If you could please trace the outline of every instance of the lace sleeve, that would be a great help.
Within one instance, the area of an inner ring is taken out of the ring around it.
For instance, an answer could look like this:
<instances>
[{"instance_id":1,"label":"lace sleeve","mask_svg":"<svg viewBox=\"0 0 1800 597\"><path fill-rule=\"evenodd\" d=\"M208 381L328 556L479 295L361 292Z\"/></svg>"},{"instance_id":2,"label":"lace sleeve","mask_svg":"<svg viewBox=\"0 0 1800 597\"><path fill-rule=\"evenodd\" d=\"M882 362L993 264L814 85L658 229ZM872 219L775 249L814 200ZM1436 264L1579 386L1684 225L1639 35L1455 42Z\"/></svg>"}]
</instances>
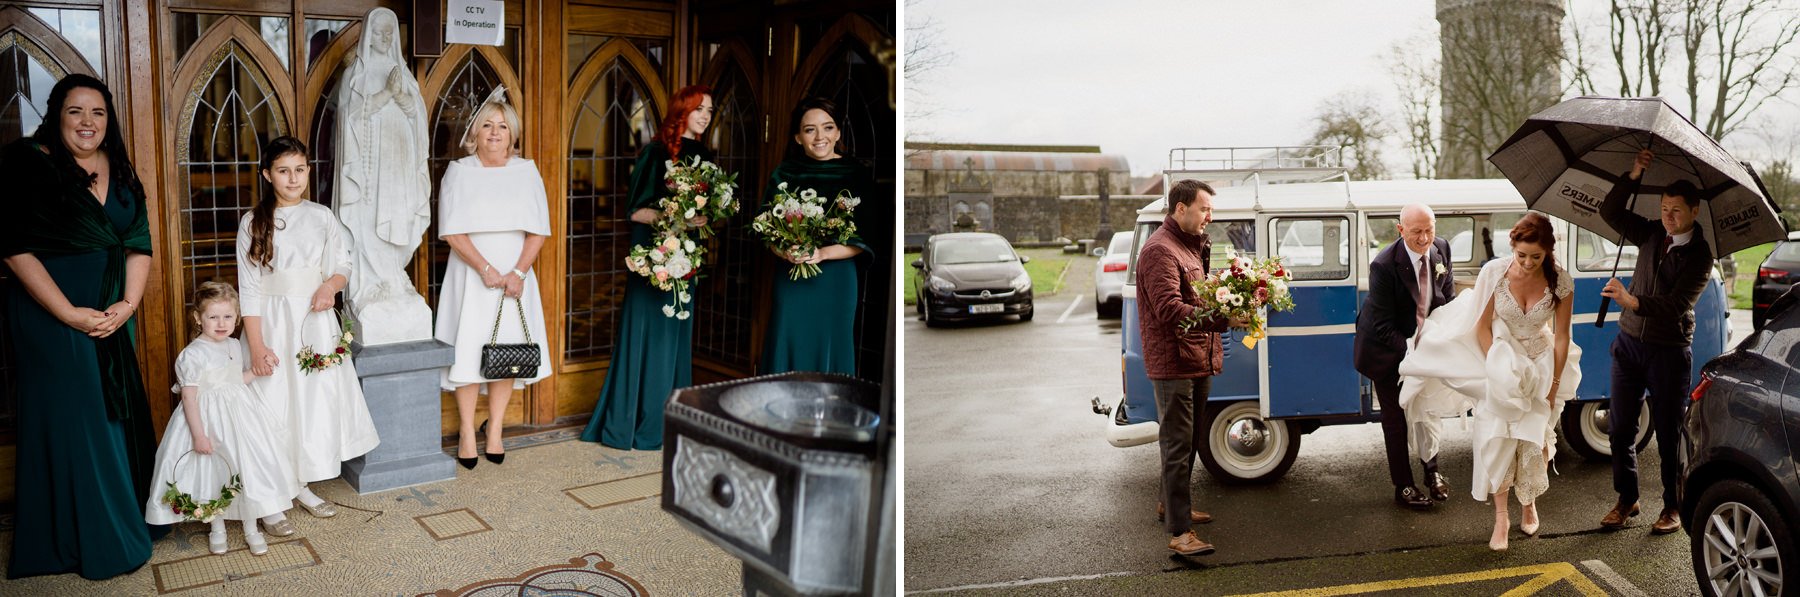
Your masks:
<instances>
[{"instance_id":1,"label":"lace sleeve","mask_svg":"<svg viewBox=\"0 0 1800 597\"><path fill-rule=\"evenodd\" d=\"M1559 300L1568 298L1572 294L1573 288L1573 279L1566 270L1559 265L1555 267L1557 274L1556 296Z\"/></svg>"}]
</instances>

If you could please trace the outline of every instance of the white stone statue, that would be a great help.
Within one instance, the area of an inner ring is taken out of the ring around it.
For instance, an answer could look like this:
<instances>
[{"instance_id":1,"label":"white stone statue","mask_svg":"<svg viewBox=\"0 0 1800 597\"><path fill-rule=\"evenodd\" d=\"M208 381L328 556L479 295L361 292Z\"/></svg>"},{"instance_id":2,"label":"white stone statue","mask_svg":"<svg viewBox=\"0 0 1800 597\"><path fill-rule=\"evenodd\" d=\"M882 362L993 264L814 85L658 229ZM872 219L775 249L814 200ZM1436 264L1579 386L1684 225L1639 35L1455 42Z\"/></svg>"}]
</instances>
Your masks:
<instances>
[{"instance_id":1,"label":"white stone statue","mask_svg":"<svg viewBox=\"0 0 1800 597\"><path fill-rule=\"evenodd\" d=\"M421 242L430 219L429 199L427 114L418 84L404 63L397 19L391 9L376 8L367 13L358 50L338 85L337 102L335 212L350 233L354 249L354 271L347 289L347 302L354 319L356 336L367 346L432 338L431 311L415 288L406 268Z\"/></svg>"}]
</instances>

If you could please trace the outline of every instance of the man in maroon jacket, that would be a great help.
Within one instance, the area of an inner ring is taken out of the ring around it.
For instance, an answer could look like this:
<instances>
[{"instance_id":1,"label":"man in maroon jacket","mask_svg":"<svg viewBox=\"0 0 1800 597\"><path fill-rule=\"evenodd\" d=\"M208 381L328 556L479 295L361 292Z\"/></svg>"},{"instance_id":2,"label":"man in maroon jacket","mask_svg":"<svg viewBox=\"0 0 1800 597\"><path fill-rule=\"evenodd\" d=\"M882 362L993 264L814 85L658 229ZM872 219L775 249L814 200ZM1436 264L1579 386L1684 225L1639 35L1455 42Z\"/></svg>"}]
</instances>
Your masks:
<instances>
[{"instance_id":1,"label":"man in maroon jacket","mask_svg":"<svg viewBox=\"0 0 1800 597\"><path fill-rule=\"evenodd\" d=\"M1219 333L1230 327L1247 328L1247 319L1215 317L1205 319L1183 331L1180 324L1205 309L1191 282L1205 278L1212 251L1205 227L1211 222L1213 189L1202 181L1186 180L1176 183L1169 192L1166 217L1161 227L1151 234L1139 252L1136 274L1139 312L1139 328L1146 371L1151 381L1159 412L1159 440L1162 462L1162 497L1159 512L1186 513L1163 516L1171 537L1169 549L1187 557L1212 553L1215 547L1199 539L1192 529L1194 523L1210 522L1211 516L1191 509L1191 477L1196 446L1206 439L1199 427L1210 391L1210 377L1221 371L1223 349Z\"/></svg>"}]
</instances>

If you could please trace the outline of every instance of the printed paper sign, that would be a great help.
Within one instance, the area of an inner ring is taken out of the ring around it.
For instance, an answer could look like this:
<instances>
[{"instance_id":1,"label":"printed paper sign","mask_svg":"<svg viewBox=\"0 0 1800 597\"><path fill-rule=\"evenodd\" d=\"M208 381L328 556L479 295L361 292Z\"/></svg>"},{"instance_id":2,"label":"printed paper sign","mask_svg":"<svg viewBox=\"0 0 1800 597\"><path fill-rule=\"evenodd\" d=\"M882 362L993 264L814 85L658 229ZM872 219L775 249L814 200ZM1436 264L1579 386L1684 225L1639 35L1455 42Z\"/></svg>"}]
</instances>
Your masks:
<instances>
[{"instance_id":1,"label":"printed paper sign","mask_svg":"<svg viewBox=\"0 0 1800 597\"><path fill-rule=\"evenodd\" d=\"M448 12L446 16L446 42L453 44L466 44L498 46L504 44L504 5L502 0L448 0Z\"/></svg>"}]
</instances>

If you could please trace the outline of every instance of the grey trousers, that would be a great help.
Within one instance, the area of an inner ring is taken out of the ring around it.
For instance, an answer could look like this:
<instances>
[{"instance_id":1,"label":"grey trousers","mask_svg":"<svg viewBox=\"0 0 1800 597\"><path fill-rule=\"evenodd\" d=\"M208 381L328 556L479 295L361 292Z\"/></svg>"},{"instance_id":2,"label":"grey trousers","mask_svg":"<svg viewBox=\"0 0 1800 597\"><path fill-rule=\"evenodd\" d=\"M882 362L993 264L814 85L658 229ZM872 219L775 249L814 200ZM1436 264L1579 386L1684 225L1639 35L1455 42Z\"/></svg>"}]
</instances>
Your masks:
<instances>
[{"instance_id":1,"label":"grey trousers","mask_svg":"<svg viewBox=\"0 0 1800 597\"><path fill-rule=\"evenodd\" d=\"M1193 527L1188 513L1193 509L1191 494L1193 465L1198 445L1206 440L1206 431L1200 427L1205 422L1204 409L1210 393L1210 376L1185 380L1151 380L1154 394L1159 411L1159 443L1162 463L1161 500L1166 507L1165 526L1172 537L1188 533Z\"/></svg>"}]
</instances>

